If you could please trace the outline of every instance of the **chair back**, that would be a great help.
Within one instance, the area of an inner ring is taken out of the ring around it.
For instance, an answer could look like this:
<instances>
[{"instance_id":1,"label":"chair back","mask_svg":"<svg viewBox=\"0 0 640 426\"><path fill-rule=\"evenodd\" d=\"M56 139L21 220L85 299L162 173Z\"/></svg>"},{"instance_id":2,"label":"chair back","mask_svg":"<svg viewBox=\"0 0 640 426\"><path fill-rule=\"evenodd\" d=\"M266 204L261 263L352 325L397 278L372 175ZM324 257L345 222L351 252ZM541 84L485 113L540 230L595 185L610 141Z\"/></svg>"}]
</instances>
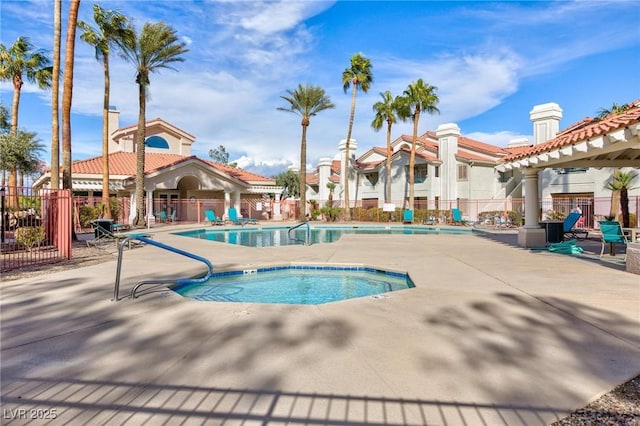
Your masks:
<instances>
[{"instance_id":1,"label":"chair back","mask_svg":"<svg viewBox=\"0 0 640 426\"><path fill-rule=\"evenodd\" d=\"M228 215L230 220L233 221L237 221L238 219L238 217L236 208L232 207L228 209Z\"/></svg>"},{"instance_id":2,"label":"chair back","mask_svg":"<svg viewBox=\"0 0 640 426\"><path fill-rule=\"evenodd\" d=\"M565 219L563 223L563 231L566 233L571 231L578 221L582 215L581 213L575 212L571 212Z\"/></svg>"},{"instance_id":3,"label":"chair back","mask_svg":"<svg viewBox=\"0 0 640 426\"><path fill-rule=\"evenodd\" d=\"M403 222L413 222L413 211L411 210L404 210L403 215Z\"/></svg>"},{"instance_id":4,"label":"chair back","mask_svg":"<svg viewBox=\"0 0 640 426\"><path fill-rule=\"evenodd\" d=\"M626 244L627 242L626 238L622 230L621 224L616 221L600 221L600 229L602 236L603 242L610 243L615 243Z\"/></svg>"},{"instance_id":5,"label":"chair back","mask_svg":"<svg viewBox=\"0 0 640 426\"><path fill-rule=\"evenodd\" d=\"M462 216L461 211L457 208L453 208L452 211L452 218L454 222L462 222Z\"/></svg>"},{"instance_id":6,"label":"chair back","mask_svg":"<svg viewBox=\"0 0 640 426\"><path fill-rule=\"evenodd\" d=\"M207 219L207 220L211 221L215 221L216 219L215 213L211 210L205 210L205 212L204 212Z\"/></svg>"}]
</instances>

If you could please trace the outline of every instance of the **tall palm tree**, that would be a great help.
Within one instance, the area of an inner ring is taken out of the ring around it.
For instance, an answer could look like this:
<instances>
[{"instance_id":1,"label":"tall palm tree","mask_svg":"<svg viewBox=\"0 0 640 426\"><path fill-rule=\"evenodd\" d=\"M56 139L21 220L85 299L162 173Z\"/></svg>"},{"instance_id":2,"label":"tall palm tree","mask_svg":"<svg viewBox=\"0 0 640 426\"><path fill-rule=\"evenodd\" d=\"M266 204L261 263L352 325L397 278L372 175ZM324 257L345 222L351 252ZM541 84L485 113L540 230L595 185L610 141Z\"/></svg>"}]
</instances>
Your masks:
<instances>
[{"instance_id":1,"label":"tall palm tree","mask_svg":"<svg viewBox=\"0 0 640 426\"><path fill-rule=\"evenodd\" d=\"M51 85L51 73L50 60L42 50L36 50L27 37L20 36L9 48L0 43L0 81L11 81L13 85L13 94L10 133L15 137L18 132L18 121L21 90L25 80L38 85L42 89L48 89ZM15 165L9 168L8 193L8 200L9 206L17 206L18 202L17 183L17 169Z\"/></svg>"},{"instance_id":2,"label":"tall palm tree","mask_svg":"<svg viewBox=\"0 0 640 426\"><path fill-rule=\"evenodd\" d=\"M431 114L440 113L436 105L439 101L439 99L435 92L438 88L425 83L421 78L416 81L411 83L403 93L403 96L400 101L401 106L399 112L399 116L403 121L411 117L413 122L413 134L409 168L409 209L414 210L414 180L415 156L417 140L418 126L421 112L425 112Z\"/></svg>"},{"instance_id":3,"label":"tall palm tree","mask_svg":"<svg viewBox=\"0 0 640 426\"><path fill-rule=\"evenodd\" d=\"M287 90L288 96L281 96L281 98L288 102L288 107L277 107L278 110L285 111L297 114L302 117L301 123L302 129L300 156L300 218L306 221L306 154L307 144L306 137L307 129L310 123L310 117L317 115L318 112L328 109L336 108L322 88L318 86L313 86L308 84L304 86L298 84L297 90Z\"/></svg>"},{"instance_id":4,"label":"tall palm tree","mask_svg":"<svg viewBox=\"0 0 640 426\"><path fill-rule=\"evenodd\" d=\"M59 114L59 86L60 72L61 50L61 0L54 0L54 28L53 51L52 84L52 135L50 152L51 156L51 189L60 189L60 181L59 177L60 171L60 137Z\"/></svg>"},{"instance_id":5,"label":"tall palm tree","mask_svg":"<svg viewBox=\"0 0 640 426\"><path fill-rule=\"evenodd\" d=\"M632 184L636 176L636 174L632 172L625 172L620 169L616 169L612 177L611 181L607 184L607 188L615 192L619 193L620 205L622 216L623 227L630 227L629 205L628 190L632 188ZM614 211L614 207L612 204L612 211Z\"/></svg>"},{"instance_id":6,"label":"tall palm tree","mask_svg":"<svg viewBox=\"0 0 640 426\"><path fill-rule=\"evenodd\" d=\"M352 132L355 111L357 91L359 87L366 94L373 82L372 66L371 62L362 53L357 53L352 56L350 60L350 67L344 70L342 76L343 89L346 94L348 87L352 87L352 96L349 123L345 149L344 169L345 173L344 179L345 185L344 192L345 214L345 220L350 221L351 217L349 199L349 185L350 143Z\"/></svg>"},{"instance_id":7,"label":"tall palm tree","mask_svg":"<svg viewBox=\"0 0 640 426\"><path fill-rule=\"evenodd\" d=\"M72 160L71 129L71 108L72 102L73 82L75 51L75 44L77 21L80 3L80 0L71 0L70 4L67 27L67 34L65 48L65 60L63 84L62 109L62 152L63 188L72 190L71 164Z\"/></svg>"},{"instance_id":8,"label":"tall palm tree","mask_svg":"<svg viewBox=\"0 0 640 426\"><path fill-rule=\"evenodd\" d=\"M108 121L109 113L110 86L109 63L109 56L111 49L134 44L135 36L135 30L127 17L115 10L104 10L97 4L93 4L93 14L96 28L83 21L78 21L78 26L82 31L81 39L95 48L95 55L97 60L102 61L104 76L102 143L102 202L104 206L109 206L109 197L110 193L109 186L109 125ZM111 209L105 208L104 217L111 220Z\"/></svg>"},{"instance_id":9,"label":"tall palm tree","mask_svg":"<svg viewBox=\"0 0 640 426\"><path fill-rule=\"evenodd\" d=\"M391 92L387 90L383 93L379 93L383 100L377 102L373 105L373 109L376 113L371 127L378 132L386 122L387 126L387 147L386 170L387 177L385 184L385 200L387 203L391 202L391 158L392 154L391 143L391 133L392 125L397 122L397 113L400 106L400 98L397 96L393 99Z\"/></svg>"},{"instance_id":10,"label":"tall palm tree","mask_svg":"<svg viewBox=\"0 0 640 426\"><path fill-rule=\"evenodd\" d=\"M134 221L134 226L146 226L144 199L144 181L146 118L146 99L151 73L164 69L173 69L172 64L185 61L182 55L188 52L185 43L179 42L175 30L163 22L153 23L146 22L132 45L124 47L123 53L127 60L136 67L136 82L139 88L139 110L136 147L136 192L135 196L136 208L136 215Z\"/></svg>"}]
</instances>

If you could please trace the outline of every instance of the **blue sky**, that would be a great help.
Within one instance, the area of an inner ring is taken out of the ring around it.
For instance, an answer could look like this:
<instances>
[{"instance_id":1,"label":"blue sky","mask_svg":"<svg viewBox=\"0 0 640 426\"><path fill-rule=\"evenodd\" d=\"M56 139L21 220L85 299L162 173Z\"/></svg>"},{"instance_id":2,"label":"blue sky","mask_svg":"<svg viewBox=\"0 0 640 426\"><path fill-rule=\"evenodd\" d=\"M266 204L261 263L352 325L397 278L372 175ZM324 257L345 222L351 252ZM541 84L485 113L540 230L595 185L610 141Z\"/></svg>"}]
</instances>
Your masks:
<instances>
[{"instance_id":1,"label":"blue sky","mask_svg":"<svg viewBox=\"0 0 640 426\"><path fill-rule=\"evenodd\" d=\"M352 54L361 52L372 61L374 82L368 93L358 93L353 135L360 155L373 146L385 146L387 133L372 131L373 105L380 98L379 93L388 90L397 95L418 78L438 88L440 114L421 117L419 132L434 130L442 123L456 122L465 136L504 147L511 138L531 137L532 127L528 114L534 105L556 101L564 111L561 128L598 113L599 109L640 99L640 1L431 2L340 1L336 2L293 1L139 1L98 2L106 9L116 9L132 18L137 30L146 22L164 21L174 28L190 50L175 72L167 69L152 75L146 119L160 117L197 137L192 153L208 159L208 150L222 144L241 167L272 177L291 164L298 165L301 130L299 117L276 109L287 104L279 97L302 82L322 86L337 107L313 117L308 131L308 163L314 166L319 158L335 156L339 141L346 138L351 95L342 91L341 76ZM101 155L102 68L90 46L77 39L72 122L73 160ZM8 46L20 35L28 36L35 46L52 52L52 1L3 0L0 6L0 41ZM138 107L134 67L115 56L111 61L111 102L120 112L120 126L136 124ZM20 103L20 127L37 132L44 145L51 144L50 94L25 83ZM4 81L0 87L1 103L10 108L12 87ZM392 137L412 133L411 122L395 124ZM81 3L80 18L92 23L92 2ZM66 0L63 4L63 21L69 9Z\"/></svg>"}]
</instances>

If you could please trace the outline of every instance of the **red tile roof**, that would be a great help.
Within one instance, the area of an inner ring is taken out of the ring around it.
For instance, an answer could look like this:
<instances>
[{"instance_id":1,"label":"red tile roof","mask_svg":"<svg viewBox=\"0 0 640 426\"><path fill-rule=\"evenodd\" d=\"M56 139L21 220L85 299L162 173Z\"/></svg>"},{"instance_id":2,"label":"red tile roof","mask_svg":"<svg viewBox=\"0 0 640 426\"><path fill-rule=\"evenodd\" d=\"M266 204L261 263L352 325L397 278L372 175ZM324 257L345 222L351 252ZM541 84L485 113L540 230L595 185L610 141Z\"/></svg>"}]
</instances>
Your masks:
<instances>
[{"instance_id":1,"label":"red tile roof","mask_svg":"<svg viewBox=\"0 0 640 426\"><path fill-rule=\"evenodd\" d=\"M528 148L505 157L502 161L507 162L516 160L563 147L604 135L631 125L640 123L640 99L629 104L630 108L625 112L618 114L612 114L600 120L588 117L560 131L555 138L545 142Z\"/></svg>"},{"instance_id":2,"label":"red tile roof","mask_svg":"<svg viewBox=\"0 0 640 426\"><path fill-rule=\"evenodd\" d=\"M234 178L247 182L262 182L271 184L275 183L273 179L230 166L199 158L195 156L187 157L175 154L149 153L145 153L145 174L151 173L185 161L194 159L203 162L216 169ZM136 172L136 153L126 152L117 152L109 155L109 171L111 175L135 176ZM102 156L97 156L89 159L76 161L72 163L72 174L76 175L81 174L102 174Z\"/></svg>"}]
</instances>

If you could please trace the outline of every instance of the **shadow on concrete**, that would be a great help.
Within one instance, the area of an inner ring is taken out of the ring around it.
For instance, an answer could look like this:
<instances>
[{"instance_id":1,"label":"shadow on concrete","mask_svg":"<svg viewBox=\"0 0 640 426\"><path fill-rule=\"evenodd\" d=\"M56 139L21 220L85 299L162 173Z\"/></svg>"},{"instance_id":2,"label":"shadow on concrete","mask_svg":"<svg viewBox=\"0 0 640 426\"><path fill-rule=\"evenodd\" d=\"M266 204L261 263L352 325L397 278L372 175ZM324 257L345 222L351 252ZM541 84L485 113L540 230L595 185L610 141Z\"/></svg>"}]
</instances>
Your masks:
<instances>
[{"instance_id":1,"label":"shadow on concrete","mask_svg":"<svg viewBox=\"0 0 640 426\"><path fill-rule=\"evenodd\" d=\"M545 420L563 410L548 406L485 404L445 401L297 392L174 385L156 385L152 383L134 383L118 381L28 378L18 378L12 384L11 391L2 396L5 420L28 420L41 409L40 415L53 413L55 417L51 423L62 424L202 424L213 420L217 424L288 424L352 426L363 425L479 425L547 424Z\"/></svg>"}]
</instances>

